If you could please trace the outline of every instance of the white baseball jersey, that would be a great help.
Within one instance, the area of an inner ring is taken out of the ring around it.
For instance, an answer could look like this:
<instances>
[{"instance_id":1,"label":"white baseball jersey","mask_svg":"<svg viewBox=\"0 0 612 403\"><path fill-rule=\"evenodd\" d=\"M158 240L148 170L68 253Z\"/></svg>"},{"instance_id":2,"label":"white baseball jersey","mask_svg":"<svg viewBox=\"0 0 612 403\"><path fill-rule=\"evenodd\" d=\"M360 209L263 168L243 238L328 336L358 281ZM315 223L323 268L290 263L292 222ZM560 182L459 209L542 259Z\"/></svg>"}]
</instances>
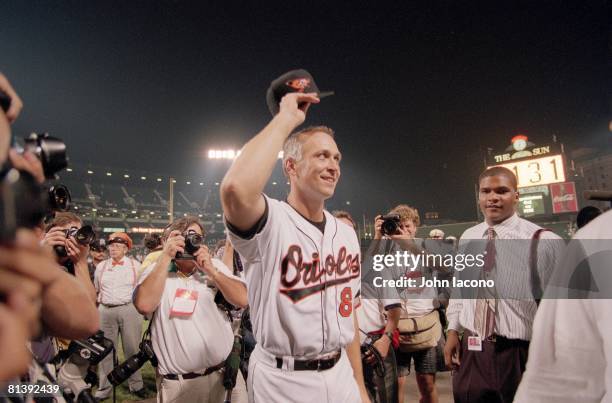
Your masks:
<instances>
[{"instance_id":1,"label":"white baseball jersey","mask_svg":"<svg viewBox=\"0 0 612 403\"><path fill-rule=\"evenodd\" d=\"M360 249L355 231L325 211L326 224L323 233L288 204L265 196L267 205L267 220L259 232L249 239L243 239L228 228L232 243L241 256L245 269L252 324L256 340L269 353L278 356L289 356L311 358L340 349L350 343L354 337L353 313L360 288Z\"/></svg>"}]
</instances>

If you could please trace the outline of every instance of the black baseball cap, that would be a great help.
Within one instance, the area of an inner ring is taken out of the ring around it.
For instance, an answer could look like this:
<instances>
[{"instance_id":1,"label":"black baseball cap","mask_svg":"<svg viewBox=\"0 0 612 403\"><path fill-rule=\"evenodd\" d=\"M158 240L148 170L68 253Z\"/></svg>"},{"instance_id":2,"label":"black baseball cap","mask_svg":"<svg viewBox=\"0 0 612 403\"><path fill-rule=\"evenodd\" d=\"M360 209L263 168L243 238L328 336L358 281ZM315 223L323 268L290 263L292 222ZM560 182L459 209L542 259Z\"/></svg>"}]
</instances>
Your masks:
<instances>
[{"instance_id":1,"label":"black baseball cap","mask_svg":"<svg viewBox=\"0 0 612 403\"><path fill-rule=\"evenodd\" d=\"M320 92L311 74L307 71L303 69L289 71L272 81L266 95L266 99L269 109L273 116L279 112L279 105L282 98L288 93L294 92L311 93L316 93L320 99L334 94L333 91Z\"/></svg>"}]
</instances>

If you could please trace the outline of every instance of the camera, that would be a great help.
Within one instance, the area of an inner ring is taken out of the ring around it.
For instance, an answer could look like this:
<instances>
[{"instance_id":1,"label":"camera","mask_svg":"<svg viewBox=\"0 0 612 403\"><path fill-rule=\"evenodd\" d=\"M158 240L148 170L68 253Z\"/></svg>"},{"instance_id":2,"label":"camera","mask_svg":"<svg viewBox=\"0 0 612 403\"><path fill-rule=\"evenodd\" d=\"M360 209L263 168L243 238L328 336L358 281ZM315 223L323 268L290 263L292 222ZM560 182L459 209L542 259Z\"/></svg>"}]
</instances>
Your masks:
<instances>
[{"instance_id":1,"label":"camera","mask_svg":"<svg viewBox=\"0 0 612 403\"><path fill-rule=\"evenodd\" d=\"M57 184L49 187L46 191L48 196L49 206L50 210L55 211L68 211L71 205L71 195L67 187L61 184Z\"/></svg>"},{"instance_id":2,"label":"camera","mask_svg":"<svg viewBox=\"0 0 612 403\"><path fill-rule=\"evenodd\" d=\"M74 237L77 243L83 246L86 246L91 244L95 238L95 233L92 227L88 225L86 225L78 229L75 227L65 230L65 234L66 238ZM58 257L67 257L68 255L66 249L64 245L55 245L54 249Z\"/></svg>"},{"instance_id":3,"label":"camera","mask_svg":"<svg viewBox=\"0 0 612 403\"><path fill-rule=\"evenodd\" d=\"M51 179L55 178L55 174L68 166L68 160L66 152L66 145L61 139L51 136L47 133L32 133L30 136L23 139L22 152L28 151L34 154L42 163L44 174L47 179Z\"/></svg>"},{"instance_id":4,"label":"camera","mask_svg":"<svg viewBox=\"0 0 612 403\"><path fill-rule=\"evenodd\" d=\"M150 360L152 365L155 367L157 366L157 359L153 349L151 339L146 338L140 343L139 352L129 358L121 364L116 367L108 374L107 378L113 386L118 386L130 377L134 373L143 366L146 362Z\"/></svg>"},{"instance_id":5,"label":"camera","mask_svg":"<svg viewBox=\"0 0 612 403\"><path fill-rule=\"evenodd\" d=\"M203 237L193 231L189 231L189 232L185 237L185 242L184 253L177 252L174 259L183 260L195 260L193 254L197 252L201 246L203 241Z\"/></svg>"},{"instance_id":6,"label":"camera","mask_svg":"<svg viewBox=\"0 0 612 403\"><path fill-rule=\"evenodd\" d=\"M103 331L99 331L85 340L76 340L71 342L67 350L62 351L53 358L52 362L58 368L57 381L68 401L91 402L95 401L91 393L91 386L96 382L88 382L88 378L93 377L88 368L92 365L95 365L102 361L114 348L112 341L104 337Z\"/></svg>"},{"instance_id":7,"label":"camera","mask_svg":"<svg viewBox=\"0 0 612 403\"><path fill-rule=\"evenodd\" d=\"M401 220L399 214L391 214L382 216L383 222L381 227L381 231L383 235L391 236L390 235L398 234Z\"/></svg>"}]
</instances>

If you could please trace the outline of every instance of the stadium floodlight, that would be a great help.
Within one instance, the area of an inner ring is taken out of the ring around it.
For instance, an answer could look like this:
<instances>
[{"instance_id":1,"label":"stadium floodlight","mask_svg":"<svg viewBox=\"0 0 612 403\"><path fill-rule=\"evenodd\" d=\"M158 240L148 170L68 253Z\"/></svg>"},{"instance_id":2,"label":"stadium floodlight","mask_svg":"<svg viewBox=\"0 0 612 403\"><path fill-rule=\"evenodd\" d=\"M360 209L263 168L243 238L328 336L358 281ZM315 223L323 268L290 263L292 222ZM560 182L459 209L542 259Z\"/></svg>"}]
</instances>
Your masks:
<instances>
[{"instance_id":1,"label":"stadium floodlight","mask_svg":"<svg viewBox=\"0 0 612 403\"><path fill-rule=\"evenodd\" d=\"M129 178L130 176L128 174L124 174L124 178Z\"/></svg>"},{"instance_id":2,"label":"stadium floodlight","mask_svg":"<svg viewBox=\"0 0 612 403\"><path fill-rule=\"evenodd\" d=\"M72 172L73 171L72 168L67 168L66 171L68 172Z\"/></svg>"},{"instance_id":3,"label":"stadium floodlight","mask_svg":"<svg viewBox=\"0 0 612 403\"><path fill-rule=\"evenodd\" d=\"M275 182L272 182L272 185L277 185L277 182L273 181Z\"/></svg>"},{"instance_id":4,"label":"stadium floodlight","mask_svg":"<svg viewBox=\"0 0 612 403\"><path fill-rule=\"evenodd\" d=\"M141 176L141 180L146 180L146 177L145 176Z\"/></svg>"},{"instance_id":5,"label":"stadium floodlight","mask_svg":"<svg viewBox=\"0 0 612 403\"><path fill-rule=\"evenodd\" d=\"M152 215L156 213L153 211L150 212L151 216Z\"/></svg>"},{"instance_id":6,"label":"stadium floodlight","mask_svg":"<svg viewBox=\"0 0 612 403\"><path fill-rule=\"evenodd\" d=\"M97 210L98 209L94 208L93 207L92 212L97 212Z\"/></svg>"},{"instance_id":7,"label":"stadium floodlight","mask_svg":"<svg viewBox=\"0 0 612 403\"><path fill-rule=\"evenodd\" d=\"M112 176L112 173L110 172L106 172L107 177L108 176Z\"/></svg>"},{"instance_id":8,"label":"stadium floodlight","mask_svg":"<svg viewBox=\"0 0 612 403\"><path fill-rule=\"evenodd\" d=\"M136 210L132 210L131 212L132 214L136 214L138 212Z\"/></svg>"},{"instance_id":9,"label":"stadium floodlight","mask_svg":"<svg viewBox=\"0 0 612 403\"><path fill-rule=\"evenodd\" d=\"M91 170L87 170L87 174L92 174L95 173Z\"/></svg>"},{"instance_id":10,"label":"stadium floodlight","mask_svg":"<svg viewBox=\"0 0 612 403\"><path fill-rule=\"evenodd\" d=\"M189 185L192 183L189 181L187 181L186 184Z\"/></svg>"},{"instance_id":11,"label":"stadium floodlight","mask_svg":"<svg viewBox=\"0 0 612 403\"><path fill-rule=\"evenodd\" d=\"M219 182L215 182L215 186L219 186Z\"/></svg>"},{"instance_id":12,"label":"stadium floodlight","mask_svg":"<svg viewBox=\"0 0 612 403\"><path fill-rule=\"evenodd\" d=\"M157 181L160 182L163 180L161 178L157 178Z\"/></svg>"},{"instance_id":13,"label":"stadium floodlight","mask_svg":"<svg viewBox=\"0 0 612 403\"><path fill-rule=\"evenodd\" d=\"M201 182L200 181L199 185L202 186L205 184Z\"/></svg>"},{"instance_id":14,"label":"stadium floodlight","mask_svg":"<svg viewBox=\"0 0 612 403\"><path fill-rule=\"evenodd\" d=\"M223 150L219 149L209 149L207 154L209 159L213 159L232 160L239 156L241 154L241 150L227 149ZM281 159L283 158L283 153L281 150L278 155L278 158Z\"/></svg>"},{"instance_id":15,"label":"stadium floodlight","mask_svg":"<svg viewBox=\"0 0 612 403\"><path fill-rule=\"evenodd\" d=\"M176 183L176 180L174 179L173 178L172 183Z\"/></svg>"}]
</instances>

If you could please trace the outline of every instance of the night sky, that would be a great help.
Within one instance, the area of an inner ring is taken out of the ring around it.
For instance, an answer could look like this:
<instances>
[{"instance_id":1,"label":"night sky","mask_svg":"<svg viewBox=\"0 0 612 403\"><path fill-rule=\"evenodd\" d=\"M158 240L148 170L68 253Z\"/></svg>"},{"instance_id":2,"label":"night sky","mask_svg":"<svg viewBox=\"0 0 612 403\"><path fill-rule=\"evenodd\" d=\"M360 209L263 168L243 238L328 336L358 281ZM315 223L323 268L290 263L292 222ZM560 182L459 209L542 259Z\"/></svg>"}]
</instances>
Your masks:
<instances>
[{"instance_id":1,"label":"night sky","mask_svg":"<svg viewBox=\"0 0 612 403\"><path fill-rule=\"evenodd\" d=\"M311 109L306 124L326 124L335 130L344 159L335 205L350 199L350 211L359 216L384 211L401 201L418 207L420 211L439 211L444 218L475 219L473 190L487 147L502 151L514 134L524 133L536 144L549 143L553 133L570 148L582 145L610 146L610 25L605 1L482 2L428 1L370 2L368 6L358 6L352 2L220 2L216 5L181 1L95 1L37 2L9 0L0 6L0 67L24 100L24 112L13 128L17 136L44 130L67 141L71 161L196 177L208 170L204 152L209 148L239 148L271 119L264 98L269 81L292 68L305 68L313 74L321 90L334 90L337 94Z\"/></svg>"}]
</instances>

